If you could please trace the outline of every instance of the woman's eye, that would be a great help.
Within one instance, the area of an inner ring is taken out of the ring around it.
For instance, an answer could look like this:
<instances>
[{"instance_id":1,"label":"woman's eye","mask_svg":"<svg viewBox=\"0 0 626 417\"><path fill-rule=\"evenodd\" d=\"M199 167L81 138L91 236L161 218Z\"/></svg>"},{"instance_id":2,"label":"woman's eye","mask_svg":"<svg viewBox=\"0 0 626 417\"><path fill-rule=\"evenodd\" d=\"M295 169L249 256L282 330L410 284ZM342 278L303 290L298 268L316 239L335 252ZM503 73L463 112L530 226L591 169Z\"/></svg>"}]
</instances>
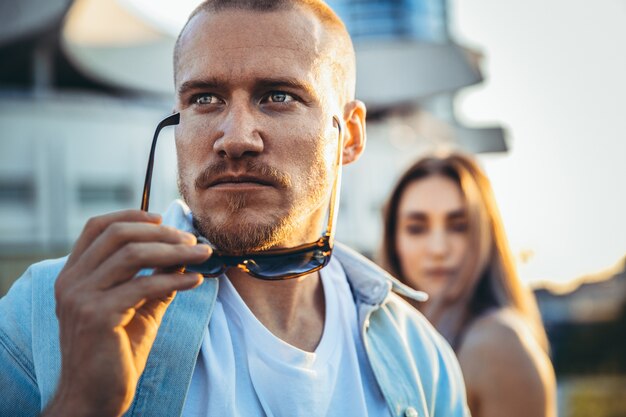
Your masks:
<instances>
[{"instance_id":1,"label":"woman's eye","mask_svg":"<svg viewBox=\"0 0 626 417\"><path fill-rule=\"evenodd\" d=\"M274 103L281 103L290 102L294 100L294 97L288 93L277 91L278 92L273 92L269 93L267 97L267 101Z\"/></svg>"},{"instance_id":2,"label":"woman's eye","mask_svg":"<svg viewBox=\"0 0 626 417\"><path fill-rule=\"evenodd\" d=\"M194 103L197 104L201 105L216 104L218 103L218 99L215 95L209 94L199 94L194 97Z\"/></svg>"},{"instance_id":3,"label":"woman's eye","mask_svg":"<svg viewBox=\"0 0 626 417\"><path fill-rule=\"evenodd\" d=\"M454 222L449 225L449 230L453 232L462 233L466 232L468 229L468 223L464 221L460 221L458 222Z\"/></svg>"},{"instance_id":4,"label":"woman's eye","mask_svg":"<svg viewBox=\"0 0 626 417\"><path fill-rule=\"evenodd\" d=\"M411 235L415 235L425 233L427 229L426 226L414 224L412 225L407 225L405 228L406 232Z\"/></svg>"}]
</instances>

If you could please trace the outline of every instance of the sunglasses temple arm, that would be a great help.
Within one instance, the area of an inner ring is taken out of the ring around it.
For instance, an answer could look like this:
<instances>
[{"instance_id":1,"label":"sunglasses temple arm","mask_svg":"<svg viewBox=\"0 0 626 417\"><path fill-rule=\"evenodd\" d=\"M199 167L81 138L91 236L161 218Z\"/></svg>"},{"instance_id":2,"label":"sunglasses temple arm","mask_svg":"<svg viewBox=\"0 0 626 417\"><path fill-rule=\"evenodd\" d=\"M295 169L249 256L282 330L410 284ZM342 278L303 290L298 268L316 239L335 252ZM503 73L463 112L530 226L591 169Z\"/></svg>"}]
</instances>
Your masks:
<instances>
[{"instance_id":1,"label":"sunglasses temple arm","mask_svg":"<svg viewBox=\"0 0 626 417\"><path fill-rule=\"evenodd\" d=\"M149 201L155 153L157 140L160 132L165 126L177 125L180 121L180 113L175 113L165 118L157 125L152 142L148 162L141 203L141 210L147 212L149 209Z\"/></svg>"},{"instance_id":2,"label":"sunglasses temple arm","mask_svg":"<svg viewBox=\"0 0 626 417\"><path fill-rule=\"evenodd\" d=\"M336 170L335 177L330 198L329 219L326 234L329 238L330 245L334 244L335 224L338 213L339 206L342 170L343 140L343 134L341 122L337 117L332 117L337 126L338 130L338 146L336 162Z\"/></svg>"}]
</instances>

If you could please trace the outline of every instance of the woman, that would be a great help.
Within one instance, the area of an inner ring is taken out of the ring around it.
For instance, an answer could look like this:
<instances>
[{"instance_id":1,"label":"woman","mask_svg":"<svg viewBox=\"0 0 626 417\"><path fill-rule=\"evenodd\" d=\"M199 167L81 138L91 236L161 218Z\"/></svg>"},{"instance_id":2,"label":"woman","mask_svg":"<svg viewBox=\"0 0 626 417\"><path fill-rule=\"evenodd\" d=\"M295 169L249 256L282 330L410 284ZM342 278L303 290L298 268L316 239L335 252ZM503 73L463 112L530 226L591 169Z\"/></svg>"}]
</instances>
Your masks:
<instances>
[{"instance_id":1,"label":"woman","mask_svg":"<svg viewBox=\"0 0 626 417\"><path fill-rule=\"evenodd\" d=\"M412 287L426 292L431 296L427 303L414 303L448 340L457 354L466 383L469 407L474 417L556 417L555 378L548 354L548 342L533 295L519 280L488 179L472 158L459 153L452 153L445 156L433 156L419 160L403 175L392 193L384 214L383 263L390 272Z\"/></svg>"}]
</instances>

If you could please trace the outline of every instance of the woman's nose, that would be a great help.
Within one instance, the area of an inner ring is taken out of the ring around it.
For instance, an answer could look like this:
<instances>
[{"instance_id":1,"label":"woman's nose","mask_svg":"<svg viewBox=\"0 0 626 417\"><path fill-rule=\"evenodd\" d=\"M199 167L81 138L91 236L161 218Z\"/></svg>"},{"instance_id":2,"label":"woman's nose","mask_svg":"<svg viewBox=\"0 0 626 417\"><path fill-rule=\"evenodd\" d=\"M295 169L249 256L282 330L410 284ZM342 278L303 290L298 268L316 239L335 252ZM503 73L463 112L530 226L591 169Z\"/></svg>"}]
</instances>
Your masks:
<instances>
[{"instance_id":1,"label":"woman's nose","mask_svg":"<svg viewBox=\"0 0 626 417\"><path fill-rule=\"evenodd\" d=\"M432 256L439 257L443 257L447 254L448 250L448 241L446 232L443 230L434 230L428 235L427 246L428 251Z\"/></svg>"}]
</instances>

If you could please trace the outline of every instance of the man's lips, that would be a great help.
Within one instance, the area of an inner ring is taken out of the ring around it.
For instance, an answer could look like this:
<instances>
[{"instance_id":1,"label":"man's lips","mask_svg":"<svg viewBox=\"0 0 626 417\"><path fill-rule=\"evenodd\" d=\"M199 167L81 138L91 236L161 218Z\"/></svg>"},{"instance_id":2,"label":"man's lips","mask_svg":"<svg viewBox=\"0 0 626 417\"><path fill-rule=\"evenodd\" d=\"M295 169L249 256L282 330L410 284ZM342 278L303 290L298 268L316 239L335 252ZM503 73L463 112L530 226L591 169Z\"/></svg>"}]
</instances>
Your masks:
<instances>
[{"instance_id":1,"label":"man's lips","mask_svg":"<svg viewBox=\"0 0 626 417\"><path fill-rule=\"evenodd\" d=\"M274 186L274 183L270 180L261 177L246 175L236 176L231 175L227 176L222 176L212 180L207 183L207 188L212 188L216 187L221 188L232 187L239 188L243 187L266 186Z\"/></svg>"},{"instance_id":2,"label":"man's lips","mask_svg":"<svg viewBox=\"0 0 626 417\"><path fill-rule=\"evenodd\" d=\"M251 188L260 188L273 187L279 189L287 189L291 187L291 180L288 174L259 161L251 160L242 161L233 165L229 162L225 160L219 160L203 169L195 180L194 185L197 190L205 190L214 187L220 187L224 188L229 186L240 190L245 185Z\"/></svg>"}]
</instances>

